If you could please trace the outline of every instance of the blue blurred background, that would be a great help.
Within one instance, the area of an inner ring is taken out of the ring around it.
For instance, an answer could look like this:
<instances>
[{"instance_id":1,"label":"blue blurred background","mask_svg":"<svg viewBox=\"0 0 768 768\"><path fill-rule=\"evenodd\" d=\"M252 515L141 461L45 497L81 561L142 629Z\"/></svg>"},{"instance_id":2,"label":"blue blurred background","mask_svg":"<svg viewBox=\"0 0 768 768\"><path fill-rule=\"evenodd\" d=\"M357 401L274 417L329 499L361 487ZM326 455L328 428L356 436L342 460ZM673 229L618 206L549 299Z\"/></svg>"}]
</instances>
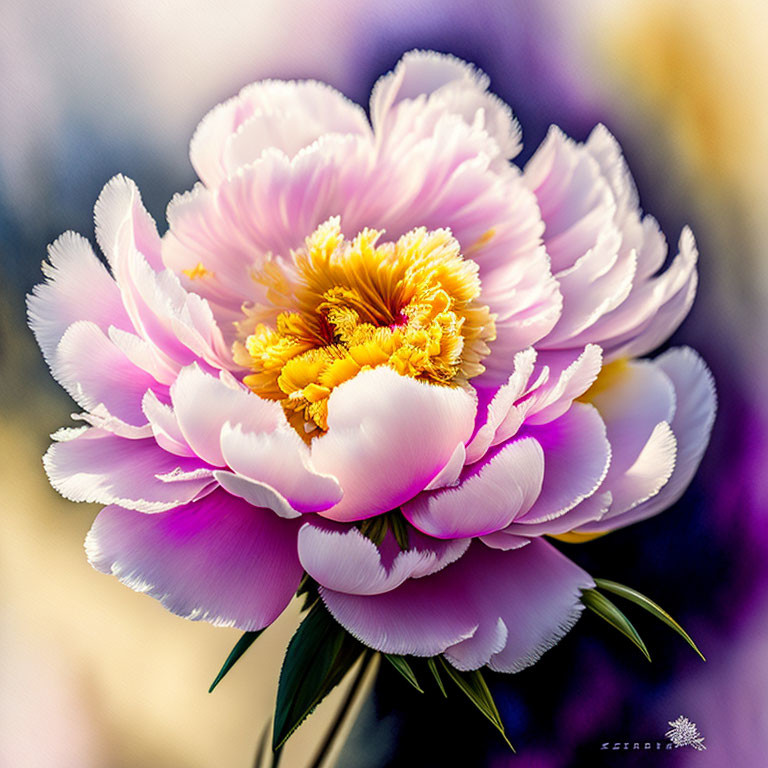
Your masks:
<instances>
[{"instance_id":1,"label":"blue blurred background","mask_svg":"<svg viewBox=\"0 0 768 768\"><path fill-rule=\"evenodd\" d=\"M434 48L473 61L492 77L492 89L510 104L521 122L528 158L553 122L580 140L601 121L621 140L645 208L657 217L673 245L684 223L692 225L701 251L699 296L689 317L672 341L697 347L714 370L721 404L711 445L695 483L675 507L655 519L584 545L557 545L595 575L629 584L656 599L686 626L709 659L705 665L670 631L629 609L654 658L650 666L626 640L589 615L540 664L516 676L491 677L492 687L518 756L508 756L477 714L431 692L420 698L385 668L338 762L346 768L453 765L534 768L643 765L760 768L768 763L768 482L765 478L767 440L768 224L768 7L760 0L575 0L571 2L385 0L221 0L213 6L203 0L60 0L5 0L0 14L0 443L3 503L0 578L0 766L10 768L201 768L252 765L255 742L272 706L282 650L295 625L296 610L290 610L211 697L204 691L238 633L186 622L88 568L80 543L97 508L66 503L48 487L40 461L50 433L64 423L74 406L50 378L24 324L24 295L38 280L46 245L67 228L92 237L92 207L102 185L118 171L134 178L162 230L166 201L195 182L187 157L188 139L204 112L254 79L308 77L325 80L364 105L373 82L409 48ZM672 720L683 714L698 724L708 750L655 751ZM300 729L283 765L306 765L339 696Z\"/></svg>"}]
</instances>

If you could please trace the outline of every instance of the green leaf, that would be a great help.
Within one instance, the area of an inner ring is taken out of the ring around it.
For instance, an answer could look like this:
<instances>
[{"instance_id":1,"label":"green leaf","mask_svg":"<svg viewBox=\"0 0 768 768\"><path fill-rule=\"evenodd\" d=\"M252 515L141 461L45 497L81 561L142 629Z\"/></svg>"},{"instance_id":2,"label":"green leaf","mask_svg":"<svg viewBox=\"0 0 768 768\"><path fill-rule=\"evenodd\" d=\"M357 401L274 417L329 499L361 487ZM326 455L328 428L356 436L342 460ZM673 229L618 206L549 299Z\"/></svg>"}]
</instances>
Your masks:
<instances>
[{"instance_id":1,"label":"green leaf","mask_svg":"<svg viewBox=\"0 0 768 768\"><path fill-rule=\"evenodd\" d=\"M706 659L688 634L676 620L657 604L644 595L631 588L613 581L601 579L595 579L596 585L601 588L624 598L640 606L677 632L705 662Z\"/></svg>"},{"instance_id":2,"label":"green leaf","mask_svg":"<svg viewBox=\"0 0 768 768\"><path fill-rule=\"evenodd\" d=\"M347 633L331 616L321 602L317 602L308 613L289 643L281 671L277 696L273 737L273 750L279 749L296 729L324 698L343 678L363 652L364 646Z\"/></svg>"},{"instance_id":3,"label":"green leaf","mask_svg":"<svg viewBox=\"0 0 768 768\"><path fill-rule=\"evenodd\" d=\"M408 525L402 514L400 507L388 513L389 523L390 528L397 543L402 551L410 549Z\"/></svg>"},{"instance_id":4,"label":"green leaf","mask_svg":"<svg viewBox=\"0 0 768 768\"><path fill-rule=\"evenodd\" d=\"M357 526L361 533L372 541L377 546L381 544L390 530L401 550L409 549L409 540L408 525L399 507L387 512L359 522Z\"/></svg>"},{"instance_id":5,"label":"green leaf","mask_svg":"<svg viewBox=\"0 0 768 768\"><path fill-rule=\"evenodd\" d=\"M631 640L651 662L651 658L643 641L631 623L623 613L607 598L596 590L592 589L582 590L582 601L584 605Z\"/></svg>"},{"instance_id":6,"label":"green leaf","mask_svg":"<svg viewBox=\"0 0 768 768\"><path fill-rule=\"evenodd\" d=\"M262 633L265 630L261 630L245 632L236 643L210 687L208 692L211 693L234 665Z\"/></svg>"},{"instance_id":7,"label":"green leaf","mask_svg":"<svg viewBox=\"0 0 768 768\"><path fill-rule=\"evenodd\" d=\"M461 672L455 668L442 657L440 657L444 669L462 691L480 711L494 726L500 733L514 754L515 751L506 734L502 720L489 689L480 671Z\"/></svg>"},{"instance_id":8,"label":"green leaf","mask_svg":"<svg viewBox=\"0 0 768 768\"><path fill-rule=\"evenodd\" d=\"M435 657L427 657L427 665L431 672L443 696L447 699L447 693L439 673L438 668L435 662Z\"/></svg>"},{"instance_id":9,"label":"green leaf","mask_svg":"<svg viewBox=\"0 0 768 768\"><path fill-rule=\"evenodd\" d=\"M382 514L361 521L358 525L360 532L378 546L382 543L386 535L388 528L388 518L386 514Z\"/></svg>"},{"instance_id":10,"label":"green leaf","mask_svg":"<svg viewBox=\"0 0 768 768\"><path fill-rule=\"evenodd\" d=\"M310 609L315 602L319 599L318 584L305 572L295 595L298 597L304 596L304 600L300 609L302 613Z\"/></svg>"},{"instance_id":11,"label":"green leaf","mask_svg":"<svg viewBox=\"0 0 768 768\"><path fill-rule=\"evenodd\" d=\"M424 693L423 689L420 686L410 665L403 656L387 654L382 654L403 677L411 685L420 693Z\"/></svg>"}]
</instances>

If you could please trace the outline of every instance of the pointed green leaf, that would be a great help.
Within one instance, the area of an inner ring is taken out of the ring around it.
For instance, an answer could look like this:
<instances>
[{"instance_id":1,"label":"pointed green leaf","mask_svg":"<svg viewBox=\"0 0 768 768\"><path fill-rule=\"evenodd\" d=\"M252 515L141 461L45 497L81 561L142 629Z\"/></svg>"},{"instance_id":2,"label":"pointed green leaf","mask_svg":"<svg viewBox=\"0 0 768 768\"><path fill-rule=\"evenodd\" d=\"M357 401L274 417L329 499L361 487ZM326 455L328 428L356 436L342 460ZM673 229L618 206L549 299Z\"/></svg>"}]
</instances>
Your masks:
<instances>
[{"instance_id":1,"label":"pointed green leaf","mask_svg":"<svg viewBox=\"0 0 768 768\"><path fill-rule=\"evenodd\" d=\"M410 665L403 656L387 654L385 652L383 655L391 664L407 681L411 685L420 693L424 693L423 689L420 686Z\"/></svg>"},{"instance_id":2,"label":"pointed green leaf","mask_svg":"<svg viewBox=\"0 0 768 768\"><path fill-rule=\"evenodd\" d=\"M223 665L210 687L208 692L211 693L234 665L248 649L264 630L245 632L235 645Z\"/></svg>"},{"instance_id":3,"label":"pointed green leaf","mask_svg":"<svg viewBox=\"0 0 768 768\"><path fill-rule=\"evenodd\" d=\"M683 637L704 662L706 659L688 634L676 620L656 603L637 591L631 588L613 581L601 579L595 579L595 583L600 588L622 597L638 605L666 624Z\"/></svg>"},{"instance_id":4,"label":"pointed green leaf","mask_svg":"<svg viewBox=\"0 0 768 768\"><path fill-rule=\"evenodd\" d=\"M321 602L317 602L308 613L289 643L281 671L277 696L273 737L273 749L278 750L296 729L324 698L342 679L362 653L365 647L347 633L331 616Z\"/></svg>"},{"instance_id":5,"label":"pointed green leaf","mask_svg":"<svg viewBox=\"0 0 768 768\"><path fill-rule=\"evenodd\" d=\"M386 514L382 514L364 520L357 524L361 533L372 541L378 546L382 543L386 535L388 528L388 520Z\"/></svg>"},{"instance_id":6,"label":"pointed green leaf","mask_svg":"<svg viewBox=\"0 0 768 768\"><path fill-rule=\"evenodd\" d=\"M500 733L507 744L514 753L515 751L506 734L502 720L488 687L479 669L467 672L461 672L440 656L444 669L462 691Z\"/></svg>"},{"instance_id":7,"label":"pointed green leaf","mask_svg":"<svg viewBox=\"0 0 768 768\"><path fill-rule=\"evenodd\" d=\"M607 598L596 590L592 589L582 590L582 600L583 604L612 626L618 630L633 642L650 662L651 659L645 644L631 623L623 613Z\"/></svg>"},{"instance_id":8,"label":"pointed green leaf","mask_svg":"<svg viewBox=\"0 0 768 768\"><path fill-rule=\"evenodd\" d=\"M398 545L402 551L408 550L410 546L409 541L409 536L408 525L399 507L388 514L389 522L389 526Z\"/></svg>"},{"instance_id":9,"label":"pointed green leaf","mask_svg":"<svg viewBox=\"0 0 768 768\"><path fill-rule=\"evenodd\" d=\"M435 662L435 657L427 657L427 665L431 672L443 696L447 699L447 693L439 673L438 668Z\"/></svg>"}]
</instances>

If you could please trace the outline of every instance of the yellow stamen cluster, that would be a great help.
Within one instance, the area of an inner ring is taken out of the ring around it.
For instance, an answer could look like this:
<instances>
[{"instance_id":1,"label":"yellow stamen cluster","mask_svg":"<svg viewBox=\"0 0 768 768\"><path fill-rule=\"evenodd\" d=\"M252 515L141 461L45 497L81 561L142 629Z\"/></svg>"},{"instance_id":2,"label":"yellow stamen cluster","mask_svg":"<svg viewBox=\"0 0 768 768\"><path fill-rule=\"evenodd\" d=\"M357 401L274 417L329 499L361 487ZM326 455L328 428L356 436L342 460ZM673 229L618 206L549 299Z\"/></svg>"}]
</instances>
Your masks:
<instances>
[{"instance_id":1,"label":"yellow stamen cluster","mask_svg":"<svg viewBox=\"0 0 768 768\"><path fill-rule=\"evenodd\" d=\"M383 232L366 228L352 241L344 240L337 217L320 226L306 241L305 248L292 254L290 267L272 260L255 279L266 285L268 301L284 310L275 316L274 308L262 307L250 310L251 330L244 342L235 345L236 361L254 371L243 380L257 395L280 401L291 422L303 436L327 428L327 401L332 389L367 368L386 365L403 375L446 386L460 386L484 370L481 361L489 352L487 343L495 338L494 318L486 306L477 302L481 287L476 263L463 259L458 243L447 230L415 229L394 242L378 243Z\"/></svg>"}]
</instances>

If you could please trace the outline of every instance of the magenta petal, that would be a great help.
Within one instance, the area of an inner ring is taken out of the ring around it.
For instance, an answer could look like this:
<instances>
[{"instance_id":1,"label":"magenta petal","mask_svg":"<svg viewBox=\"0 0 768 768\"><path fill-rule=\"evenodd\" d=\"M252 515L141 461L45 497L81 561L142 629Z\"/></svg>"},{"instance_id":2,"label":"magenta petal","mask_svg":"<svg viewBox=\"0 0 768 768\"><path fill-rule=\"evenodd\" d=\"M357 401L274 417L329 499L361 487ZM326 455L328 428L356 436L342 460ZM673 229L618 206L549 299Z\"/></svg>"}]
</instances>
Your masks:
<instances>
[{"instance_id":1,"label":"magenta petal","mask_svg":"<svg viewBox=\"0 0 768 768\"><path fill-rule=\"evenodd\" d=\"M373 596L350 595L321 588L321 595L330 612L352 635L381 652L425 656L443 653L459 668L477 668L485 664L501 671L517 671L535 662L543 652L556 643L576 621L582 608L579 600L580 590L594 586L591 577L546 542L536 539L522 549L503 552L474 543L461 559L437 573L420 579L410 579L393 591ZM508 635L502 647L502 621Z\"/></svg>"},{"instance_id":2,"label":"magenta petal","mask_svg":"<svg viewBox=\"0 0 768 768\"><path fill-rule=\"evenodd\" d=\"M598 412L593 406L582 403L574 403L566 414L547 424L527 429L526 433L536 438L544 450L544 478L541 493L531 510L515 522L530 522L535 523L553 519L562 515L595 492L605 477L611 458L611 448L606 436L606 428Z\"/></svg>"},{"instance_id":3,"label":"magenta petal","mask_svg":"<svg viewBox=\"0 0 768 768\"><path fill-rule=\"evenodd\" d=\"M98 516L86 539L86 550L90 563L100 571L113 574L131 588L160 600L167 609L185 618L207 621L219 626L233 626L246 631L260 629L274 621L290 601L299 584L302 572L296 552L296 524L276 517L271 511L256 508L222 491L215 491L203 499L156 515L148 515L114 506L106 507Z\"/></svg>"}]
</instances>

